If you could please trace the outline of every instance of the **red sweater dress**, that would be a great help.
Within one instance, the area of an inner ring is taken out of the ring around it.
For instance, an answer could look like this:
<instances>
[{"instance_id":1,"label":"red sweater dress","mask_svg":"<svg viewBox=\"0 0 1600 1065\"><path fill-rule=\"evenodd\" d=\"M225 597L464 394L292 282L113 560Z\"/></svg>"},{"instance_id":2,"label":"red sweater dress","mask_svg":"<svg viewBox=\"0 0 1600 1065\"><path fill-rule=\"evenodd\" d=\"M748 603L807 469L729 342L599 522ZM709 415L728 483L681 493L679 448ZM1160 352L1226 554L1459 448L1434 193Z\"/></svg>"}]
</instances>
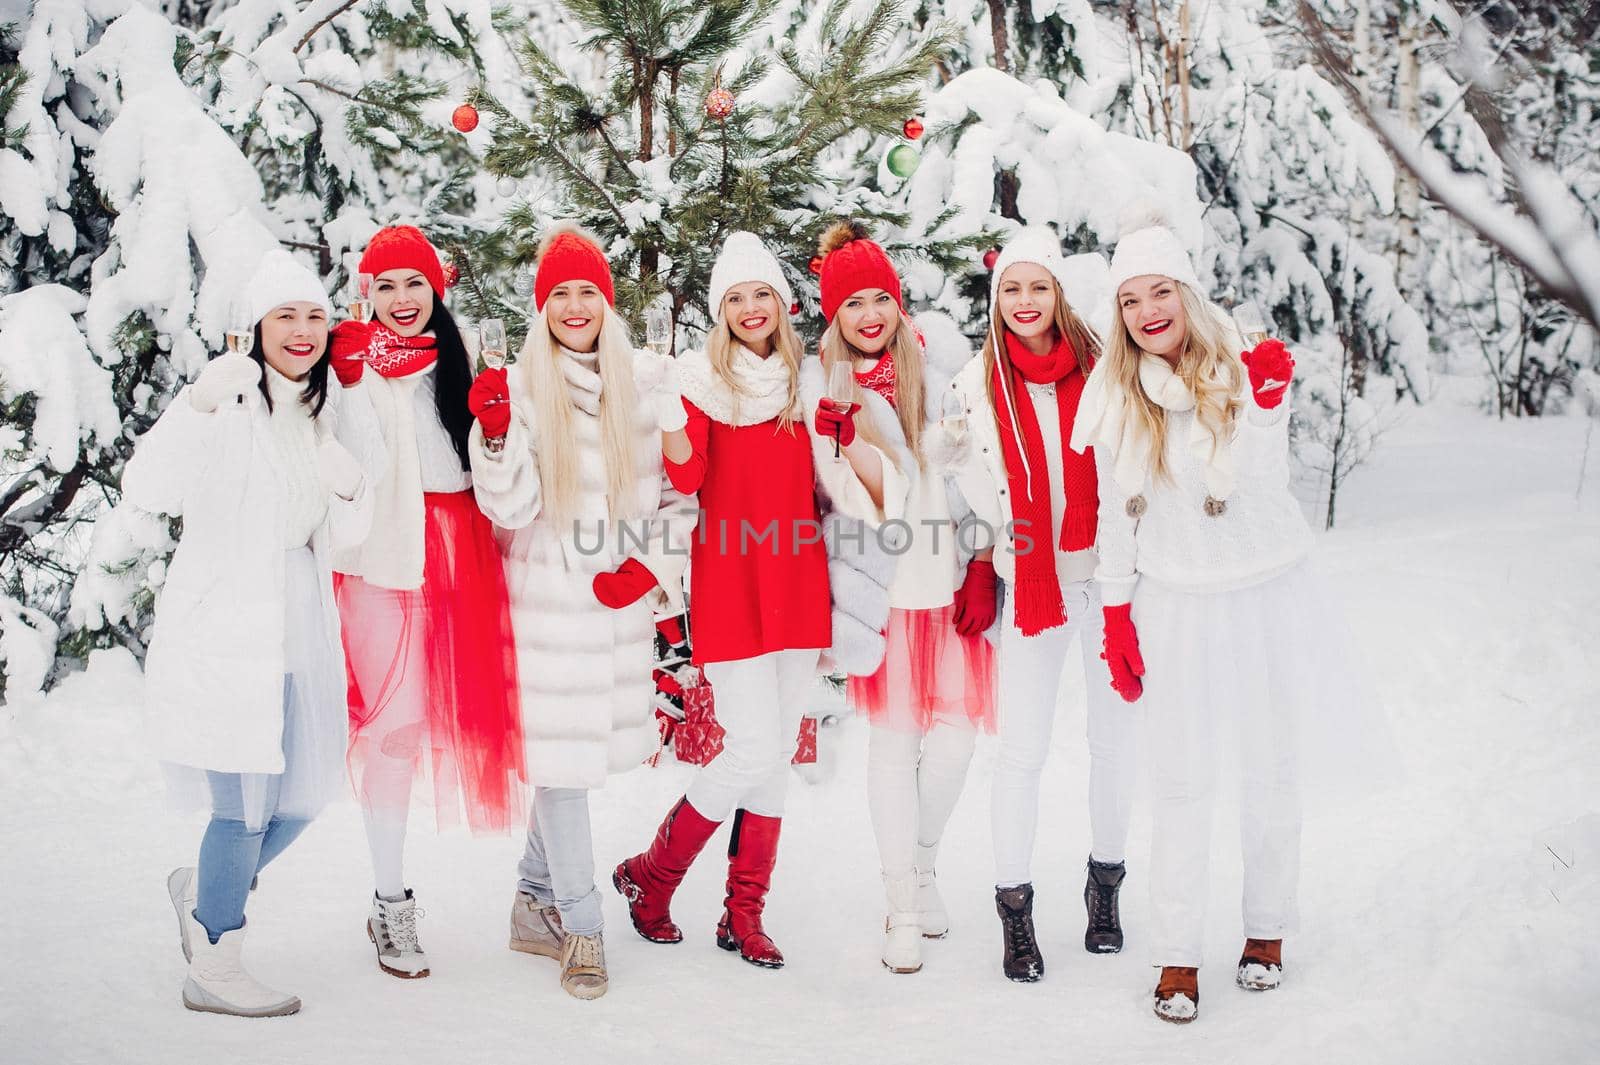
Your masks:
<instances>
[{"instance_id":1,"label":"red sweater dress","mask_svg":"<svg viewBox=\"0 0 1600 1065\"><path fill-rule=\"evenodd\" d=\"M782 650L825 649L831 645L830 603L826 551L821 540L810 439L806 426L798 420L789 431L780 427L779 419L738 427L718 422L685 398L692 455L685 463L664 463L670 481L682 493L698 493L702 517L691 549L690 622L694 664L740 660Z\"/></svg>"}]
</instances>

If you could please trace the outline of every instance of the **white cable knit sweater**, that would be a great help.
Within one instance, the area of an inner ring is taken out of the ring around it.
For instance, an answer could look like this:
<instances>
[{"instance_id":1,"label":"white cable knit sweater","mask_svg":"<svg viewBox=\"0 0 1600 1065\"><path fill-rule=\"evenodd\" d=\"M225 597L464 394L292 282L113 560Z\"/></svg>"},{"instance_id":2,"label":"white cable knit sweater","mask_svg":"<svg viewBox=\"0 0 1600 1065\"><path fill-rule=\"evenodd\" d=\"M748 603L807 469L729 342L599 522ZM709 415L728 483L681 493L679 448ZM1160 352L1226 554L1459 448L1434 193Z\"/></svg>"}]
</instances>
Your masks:
<instances>
[{"instance_id":1,"label":"white cable knit sweater","mask_svg":"<svg viewBox=\"0 0 1600 1065\"><path fill-rule=\"evenodd\" d=\"M274 467L283 480L283 545L286 550L306 546L327 515L328 493L322 482L317 459L316 427L309 408L300 400L304 384L287 379L270 366L265 366L265 376L272 403L272 412L268 420L271 440L277 457Z\"/></svg>"}]
</instances>

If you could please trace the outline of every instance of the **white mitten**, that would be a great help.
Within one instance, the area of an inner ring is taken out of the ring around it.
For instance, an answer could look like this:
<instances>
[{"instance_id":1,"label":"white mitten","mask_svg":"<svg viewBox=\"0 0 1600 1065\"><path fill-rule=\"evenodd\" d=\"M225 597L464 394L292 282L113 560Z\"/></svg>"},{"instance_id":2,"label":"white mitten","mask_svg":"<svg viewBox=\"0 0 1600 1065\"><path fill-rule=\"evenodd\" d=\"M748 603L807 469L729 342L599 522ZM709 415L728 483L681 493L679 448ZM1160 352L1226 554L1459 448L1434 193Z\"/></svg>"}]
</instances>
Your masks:
<instances>
[{"instance_id":1,"label":"white mitten","mask_svg":"<svg viewBox=\"0 0 1600 1065\"><path fill-rule=\"evenodd\" d=\"M202 413L214 412L225 403L231 403L256 389L262 377L262 366L248 356L235 353L225 353L210 361L189 389L189 401L195 410Z\"/></svg>"},{"instance_id":2,"label":"white mitten","mask_svg":"<svg viewBox=\"0 0 1600 1065\"><path fill-rule=\"evenodd\" d=\"M329 439L319 444L317 452L317 464L323 485L329 491L345 500L352 500L360 490L364 472L352 455L337 440Z\"/></svg>"},{"instance_id":3,"label":"white mitten","mask_svg":"<svg viewBox=\"0 0 1600 1065\"><path fill-rule=\"evenodd\" d=\"M933 470L948 471L958 469L966 465L970 459L972 450L970 433L964 432L953 440L948 432L936 424L927 435L924 447L926 459Z\"/></svg>"},{"instance_id":4,"label":"white mitten","mask_svg":"<svg viewBox=\"0 0 1600 1065\"><path fill-rule=\"evenodd\" d=\"M683 429L687 423L687 412L683 405L675 360L667 356L656 356L641 363L636 374L636 380L653 406L659 430L666 432L675 432Z\"/></svg>"}]
</instances>

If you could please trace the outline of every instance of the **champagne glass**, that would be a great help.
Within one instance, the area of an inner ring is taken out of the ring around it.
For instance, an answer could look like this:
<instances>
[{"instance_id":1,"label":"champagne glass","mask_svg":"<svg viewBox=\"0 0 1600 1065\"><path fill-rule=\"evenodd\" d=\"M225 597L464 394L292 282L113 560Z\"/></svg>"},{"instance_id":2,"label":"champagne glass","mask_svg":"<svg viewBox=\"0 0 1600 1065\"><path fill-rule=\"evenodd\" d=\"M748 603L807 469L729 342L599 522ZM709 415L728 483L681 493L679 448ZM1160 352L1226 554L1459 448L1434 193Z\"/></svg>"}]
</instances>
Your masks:
<instances>
[{"instance_id":1,"label":"champagne glass","mask_svg":"<svg viewBox=\"0 0 1600 1065\"><path fill-rule=\"evenodd\" d=\"M373 307L370 296L373 277L370 273L353 273L351 277L350 292L348 298L348 311L351 319L364 324L370 322L373 316Z\"/></svg>"},{"instance_id":2,"label":"champagne glass","mask_svg":"<svg viewBox=\"0 0 1600 1065\"><path fill-rule=\"evenodd\" d=\"M967 413L964 398L951 388L944 393L939 428L945 444L951 453L955 453L967 439Z\"/></svg>"},{"instance_id":3,"label":"champagne glass","mask_svg":"<svg viewBox=\"0 0 1600 1065\"><path fill-rule=\"evenodd\" d=\"M828 377L827 400L832 409L842 412L848 410L852 402L855 390L854 369L849 359L834 363L830 368ZM835 446L835 457L840 455L840 439L836 431Z\"/></svg>"},{"instance_id":4,"label":"champagne glass","mask_svg":"<svg viewBox=\"0 0 1600 1065\"><path fill-rule=\"evenodd\" d=\"M490 318L482 321L479 326L479 353L486 368L493 369L503 368L507 361L507 341L505 325L502 319Z\"/></svg>"},{"instance_id":5,"label":"champagne glass","mask_svg":"<svg viewBox=\"0 0 1600 1065\"><path fill-rule=\"evenodd\" d=\"M657 354L664 357L669 354L672 340L672 325L670 308L658 304L648 306L645 313L646 339L646 346Z\"/></svg>"},{"instance_id":6,"label":"champagne glass","mask_svg":"<svg viewBox=\"0 0 1600 1065\"><path fill-rule=\"evenodd\" d=\"M249 356L254 349L254 325L250 320L250 316L245 304L241 301L235 301L229 308L228 326L225 332L225 348L228 353ZM245 401L243 395L239 393L236 397L236 405L242 405Z\"/></svg>"},{"instance_id":7,"label":"champagne glass","mask_svg":"<svg viewBox=\"0 0 1600 1065\"><path fill-rule=\"evenodd\" d=\"M1236 305L1233 312L1234 323L1248 347L1254 347L1267 337L1268 327L1259 305L1252 301L1245 301Z\"/></svg>"}]
</instances>

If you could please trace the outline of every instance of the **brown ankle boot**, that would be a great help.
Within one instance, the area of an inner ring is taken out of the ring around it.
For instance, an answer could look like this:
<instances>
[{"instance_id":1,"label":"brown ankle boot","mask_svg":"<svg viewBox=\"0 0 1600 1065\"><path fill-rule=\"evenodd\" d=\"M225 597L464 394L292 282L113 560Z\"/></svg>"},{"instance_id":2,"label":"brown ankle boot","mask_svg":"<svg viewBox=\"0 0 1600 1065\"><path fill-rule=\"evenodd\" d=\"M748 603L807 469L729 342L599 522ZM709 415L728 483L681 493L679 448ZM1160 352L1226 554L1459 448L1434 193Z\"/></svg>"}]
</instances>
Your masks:
<instances>
[{"instance_id":1,"label":"brown ankle boot","mask_svg":"<svg viewBox=\"0 0 1600 1065\"><path fill-rule=\"evenodd\" d=\"M1198 968L1192 967L1164 966L1154 993L1154 1012L1157 1017L1170 1023L1185 1024L1192 1022L1198 1015Z\"/></svg>"},{"instance_id":2,"label":"brown ankle boot","mask_svg":"<svg viewBox=\"0 0 1600 1065\"><path fill-rule=\"evenodd\" d=\"M996 889L996 909L1002 922L1003 940L1002 966L1005 977L1016 982L1037 982L1042 978L1044 967L1032 919L1034 892L1030 883L1014 887Z\"/></svg>"},{"instance_id":3,"label":"brown ankle boot","mask_svg":"<svg viewBox=\"0 0 1600 1065\"><path fill-rule=\"evenodd\" d=\"M1253 991L1262 991L1274 989L1280 986L1282 978L1282 964L1281 960L1282 940L1253 939L1247 939L1236 973L1236 984L1243 989Z\"/></svg>"}]
</instances>

